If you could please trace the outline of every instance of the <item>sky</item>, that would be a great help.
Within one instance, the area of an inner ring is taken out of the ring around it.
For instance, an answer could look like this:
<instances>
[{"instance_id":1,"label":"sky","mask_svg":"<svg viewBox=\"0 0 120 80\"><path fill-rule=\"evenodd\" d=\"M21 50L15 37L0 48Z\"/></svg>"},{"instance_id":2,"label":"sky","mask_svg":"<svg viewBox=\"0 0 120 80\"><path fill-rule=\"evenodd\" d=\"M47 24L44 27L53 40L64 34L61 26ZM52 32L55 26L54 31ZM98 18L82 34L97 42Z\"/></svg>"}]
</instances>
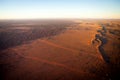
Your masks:
<instances>
[{"instance_id":1,"label":"sky","mask_svg":"<svg viewBox=\"0 0 120 80\"><path fill-rule=\"evenodd\" d=\"M120 0L0 0L0 19L37 19L56 18L54 19L59 18L94 18L115 19L120 19Z\"/></svg>"}]
</instances>

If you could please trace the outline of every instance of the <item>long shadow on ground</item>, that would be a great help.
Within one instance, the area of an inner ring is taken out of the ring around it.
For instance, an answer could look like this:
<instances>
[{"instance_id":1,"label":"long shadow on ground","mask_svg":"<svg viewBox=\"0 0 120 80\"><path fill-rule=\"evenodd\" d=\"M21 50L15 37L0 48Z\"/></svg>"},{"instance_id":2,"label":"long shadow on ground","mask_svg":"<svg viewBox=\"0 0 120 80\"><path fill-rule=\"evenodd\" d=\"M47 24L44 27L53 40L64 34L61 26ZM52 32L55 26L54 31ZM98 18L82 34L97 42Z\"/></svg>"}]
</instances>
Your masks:
<instances>
[{"instance_id":1,"label":"long shadow on ground","mask_svg":"<svg viewBox=\"0 0 120 80\"><path fill-rule=\"evenodd\" d=\"M13 29L15 28L11 29L6 29L8 28L2 29L5 31L0 32L0 50L2 50L6 49L10 47L16 46L26 42L27 41L33 40L44 37L52 36L57 34L64 30L66 28L63 26L56 26L58 27L54 26L54 25L49 27L49 25L47 25L45 26L41 27L43 28L39 27L34 27L34 26L30 29L26 30L22 29Z\"/></svg>"}]
</instances>

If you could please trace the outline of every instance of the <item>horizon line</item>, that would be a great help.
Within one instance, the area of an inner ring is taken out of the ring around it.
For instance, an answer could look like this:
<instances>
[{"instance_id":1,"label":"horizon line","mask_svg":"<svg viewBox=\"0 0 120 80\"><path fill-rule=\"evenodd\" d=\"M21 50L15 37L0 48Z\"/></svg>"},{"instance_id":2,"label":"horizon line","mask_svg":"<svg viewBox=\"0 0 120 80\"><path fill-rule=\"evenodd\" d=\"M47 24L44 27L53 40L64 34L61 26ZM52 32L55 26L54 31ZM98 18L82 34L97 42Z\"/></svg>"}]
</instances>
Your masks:
<instances>
[{"instance_id":1,"label":"horizon line","mask_svg":"<svg viewBox=\"0 0 120 80\"><path fill-rule=\"evenodd\" d=\"M54 20L59 19L57 20L61 19L59 20L63 19L67 20L76 19L99 19L97 20L106 19L104 20L108 19L119 20L120 18L10 18L12 19L8 18L10 19L0 19L1 20L49 20L50 19L51 20L52 19Z\"/></svg>"}]
</instances>

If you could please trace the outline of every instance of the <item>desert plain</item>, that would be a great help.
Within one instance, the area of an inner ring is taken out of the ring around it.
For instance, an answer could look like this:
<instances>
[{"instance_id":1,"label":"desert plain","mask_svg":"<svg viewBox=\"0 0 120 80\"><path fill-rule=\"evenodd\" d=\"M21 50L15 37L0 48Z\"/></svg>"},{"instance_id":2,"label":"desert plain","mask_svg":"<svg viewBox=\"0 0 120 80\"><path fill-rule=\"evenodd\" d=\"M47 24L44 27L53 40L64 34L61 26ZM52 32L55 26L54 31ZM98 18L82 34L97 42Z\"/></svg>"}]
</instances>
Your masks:
<instances>
[{"instance_id":1,"label":"desert plain","mask_svg":"<svg viewBox=\"0 0 120 80\"><path fill-rule=\"evenodd\" d=\"M58 20L54 19L52 20L0 20L0 73L1 75L0 80L116 80L120 73L120 20L118 19L68 19Z\"/></svg>"}]
</instances>

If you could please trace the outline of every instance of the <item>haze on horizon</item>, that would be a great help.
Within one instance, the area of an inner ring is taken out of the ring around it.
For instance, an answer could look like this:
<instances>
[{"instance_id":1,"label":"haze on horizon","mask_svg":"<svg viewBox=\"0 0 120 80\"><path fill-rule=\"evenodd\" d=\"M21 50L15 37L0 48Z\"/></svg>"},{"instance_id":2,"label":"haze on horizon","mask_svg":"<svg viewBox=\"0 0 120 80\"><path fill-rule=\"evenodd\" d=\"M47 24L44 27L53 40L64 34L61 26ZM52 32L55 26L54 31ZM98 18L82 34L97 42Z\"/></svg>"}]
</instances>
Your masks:
<instances>
[{"instance_id":1,"label":"haze on horizon","mask_svg":"<svg viewBox=\"0 0 120 80\"><path fill-rule=\"evenodd\" d=\"M98 18L116 19L120 19L120 0L0 0L0 19L38 19L55 18L53 19L60 18Z\"/></svg>"}]
</instances>

